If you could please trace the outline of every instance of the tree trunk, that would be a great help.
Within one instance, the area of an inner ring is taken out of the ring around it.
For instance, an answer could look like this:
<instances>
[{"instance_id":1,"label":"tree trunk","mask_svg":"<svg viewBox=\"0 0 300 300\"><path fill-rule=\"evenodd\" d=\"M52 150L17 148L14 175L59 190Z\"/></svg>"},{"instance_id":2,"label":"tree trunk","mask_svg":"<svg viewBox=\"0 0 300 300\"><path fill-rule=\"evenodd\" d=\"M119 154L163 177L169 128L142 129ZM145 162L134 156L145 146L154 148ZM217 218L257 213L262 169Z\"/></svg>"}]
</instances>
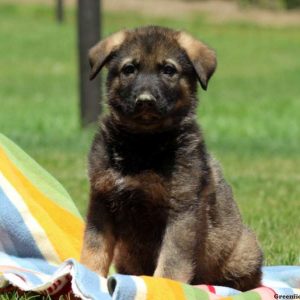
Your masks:
<instances>
[{"instance_id":1,"label":"tree trunk","mask_svg":"<svg viewBox=\"0 0 300 300\"><path fill-rule=\"evenodd\" d=\"M56 17L58 22L61 23L64 21L64 9L63 0L57 0L56 11Z\"/></svg>"},{"instance_id":2,"label":"tree trunk","mask_svg":"<svg viewBox=\"0 0 300 300\"><path fill-rule=\"evenodd\" d=\"M100 102L101 98L101 81L99 76L92 81L89 80L90 67L88 60L88 50L100 40L100 0L78 0L78 36L79 58L79 71L80 103L81 125L85 126L96 121L101 110Z\"/></svg>"}]
</instances>

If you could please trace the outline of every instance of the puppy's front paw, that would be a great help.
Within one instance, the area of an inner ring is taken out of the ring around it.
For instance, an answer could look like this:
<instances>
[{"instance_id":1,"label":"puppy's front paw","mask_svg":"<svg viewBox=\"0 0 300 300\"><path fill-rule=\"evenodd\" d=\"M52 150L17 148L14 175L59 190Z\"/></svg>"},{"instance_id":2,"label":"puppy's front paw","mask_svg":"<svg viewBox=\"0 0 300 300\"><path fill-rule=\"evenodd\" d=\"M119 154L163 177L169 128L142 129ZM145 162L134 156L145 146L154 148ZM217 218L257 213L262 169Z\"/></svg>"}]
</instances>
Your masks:
<instances>
[{"instance_id":1,"label":"puppy's front paw","mask_svg":"<svg viewBox=\"0 0 300 300\"><path fill-rule=\"evenodd\" d=\"M190 283L191 280L193 276L193 272L192 269L187 266L183 266L182 264L178 264L181 266L176 265L172 265L160 266L157 267L154 273L154 277L158 277L167 278L185 283Z\"/></svg>"},{"instance_id":2,"label":"puppy's front paw","mask_svg":"<svg viewBox=\"0 0 300 300\"><path fill-rule=\"evenodd\" d=\"M93 251L85 247L84 248L81 255L80 262L80 263L92 271L100 275L100 276L107 277L108 273L109 265L109 261L107 261L104 257Z\"/></svg>"}]
</instances>

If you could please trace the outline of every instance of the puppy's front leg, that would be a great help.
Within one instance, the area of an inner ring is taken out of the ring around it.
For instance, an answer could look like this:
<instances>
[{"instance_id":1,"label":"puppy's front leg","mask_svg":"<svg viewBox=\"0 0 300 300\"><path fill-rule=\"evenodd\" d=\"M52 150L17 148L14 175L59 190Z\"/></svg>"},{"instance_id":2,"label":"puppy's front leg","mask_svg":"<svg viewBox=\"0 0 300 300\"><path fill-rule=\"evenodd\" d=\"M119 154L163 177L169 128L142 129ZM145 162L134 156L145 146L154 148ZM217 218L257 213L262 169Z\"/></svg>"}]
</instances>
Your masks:
<instances>
[{"instance_id":1,"label":"puppy's front leg","mask_svg":"<svg viewBox=\"0 0 300 300\"><path fill-rule=\"evenodd\" d=\"M81 263L88 267L90 269L105 277L107 277L109 269L111 262L112 262L115 244L115 238L113 232L111 223L109 219L109 216L106 210L104 203L101 202L101 199L97 199L97 196L92 196L92 200L90 204L85 232L83 249L81 255Z\"/></svg>"},{"instance_id":2,"label":"puppy's front leg","mask_svg":"<svg viewBox=\"0 0 300 300\"><path fill-rule=\"evenodd\" d=\"M194 273L194 266L195 252L194 252L196 240L196 236L194 222L192 212L187 212L175 218L171 218L167 225L160 252L156 269L153 276L160 277L164 277L187 283L192 280Z\"/></svg>"}]
</instances>

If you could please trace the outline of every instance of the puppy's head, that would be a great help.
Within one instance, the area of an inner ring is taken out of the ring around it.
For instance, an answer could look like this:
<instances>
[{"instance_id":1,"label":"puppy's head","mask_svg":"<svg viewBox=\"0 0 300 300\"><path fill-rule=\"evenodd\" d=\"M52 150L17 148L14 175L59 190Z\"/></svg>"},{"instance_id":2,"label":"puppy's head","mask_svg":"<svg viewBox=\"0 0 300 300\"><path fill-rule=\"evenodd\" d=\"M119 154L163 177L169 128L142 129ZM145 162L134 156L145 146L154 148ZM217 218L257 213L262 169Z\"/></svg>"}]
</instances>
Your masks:
<instances>
[{"instance_id":1,"label":"puppy's head","mask_svg":"<svg viewBox=\"0 0 300 300\"><path fill-rule=\"evenodd\" d=\"M92 80L105 64L108 68L107 84L109 105L115 115L125 123L142 130L150 130L172 126L194 109L196 104L197 81L199 81L203 89L207 89L208 82L216 67L216 60L215 53L204 44L186 33L160 27L151 26L130 30L121 31L101 41L90 50L89 57L92 69L91 74Z\"/></svg>"}]
</instances>

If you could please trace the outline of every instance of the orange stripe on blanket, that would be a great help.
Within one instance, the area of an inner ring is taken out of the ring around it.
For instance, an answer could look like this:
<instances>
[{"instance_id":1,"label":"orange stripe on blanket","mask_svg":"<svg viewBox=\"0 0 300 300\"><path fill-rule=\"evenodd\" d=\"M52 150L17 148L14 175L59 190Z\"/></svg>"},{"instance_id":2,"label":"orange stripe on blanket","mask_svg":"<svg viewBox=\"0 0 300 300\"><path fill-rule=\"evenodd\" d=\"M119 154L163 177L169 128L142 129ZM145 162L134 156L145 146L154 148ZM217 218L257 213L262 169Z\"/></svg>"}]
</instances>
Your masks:
<instances>
[{"instance_id":1,"label":"orange stripe on blanket","mask_svg":"<svg viewBox=\"0 0 300 300\"><path fill-rule=\"evenodd\" d=\"M164 299L173 300L187 300L184 293L181 283L173 281L168 279L162 278L157 278L146 276L141 276L141 277L144 281L147 287L147 300L160 300Z\"/></svg>"},{"instance_id":2,"label":"orange stripe on blanket","mask_svg":"<svg viewBox=\"0 0 300 300\"><path fill-rule=\"evenodd\" d=\"M64 260L70 257L77 259L79 258L82 245L84 225L82 220L70 213L62 207L58 206L55 202L48 198L35 187L18 169L9 159L5 152L0 147L0 152L1 170L6 178L14 187L24 200L31 214L43 228L48 238L61 259Z\"/></svg>"}]
</instances>

